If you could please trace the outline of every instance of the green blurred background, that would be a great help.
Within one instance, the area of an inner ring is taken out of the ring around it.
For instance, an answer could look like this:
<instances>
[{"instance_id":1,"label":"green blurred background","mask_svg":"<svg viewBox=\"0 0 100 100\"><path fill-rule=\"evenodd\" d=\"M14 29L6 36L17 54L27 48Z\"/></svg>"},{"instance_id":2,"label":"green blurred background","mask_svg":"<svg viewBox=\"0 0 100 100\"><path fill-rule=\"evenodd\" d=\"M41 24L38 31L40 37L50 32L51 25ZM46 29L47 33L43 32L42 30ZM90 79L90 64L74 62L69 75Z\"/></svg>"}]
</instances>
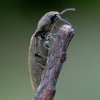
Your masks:
<instances>
[{"instance_id":1,"label":"green blurred background","mask_svg":"<svg viewBox=\"0 0 100 100\"><path fill-rule=\"evenodd\" d=\"M42 0L38 1L32 0L0 0L0 100L32 100L35 94L33 90L32 89L29 74L27 61L28 57L28 52L29 42L32 35L36 29L37 25L37 23L42 16L47 12L54 10L59 12L66 8L76 8L76 12L70 11L61 16L64 18L68 18L68 21L72 24L74 29L75 29L75 35L69 47L68 52L67 59L62 68L57 84L57 91L54 100L100 100L100 45L100 37L99 39L100 33L100 0L90 0L92 1L86 0L82 1L76 0Z\"/></svg>"}]
</instances>

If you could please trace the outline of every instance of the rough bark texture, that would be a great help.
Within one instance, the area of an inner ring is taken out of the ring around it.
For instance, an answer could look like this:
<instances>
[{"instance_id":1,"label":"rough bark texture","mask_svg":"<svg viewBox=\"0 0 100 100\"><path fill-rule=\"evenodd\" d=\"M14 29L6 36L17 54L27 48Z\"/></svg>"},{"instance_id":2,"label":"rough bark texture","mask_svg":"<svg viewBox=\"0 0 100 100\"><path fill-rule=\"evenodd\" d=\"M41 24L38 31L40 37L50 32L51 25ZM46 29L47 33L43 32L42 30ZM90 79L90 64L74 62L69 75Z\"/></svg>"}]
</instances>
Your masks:
<instances>
[{"instance_id":1,"label":"rough bark texture","mask_svg":"<svg viewBox=\"0 0 100 100\"><path fill-rule=\"evenodd\" d=\"M66 52L68 48L69 44L71 40L74 35L73 28L72 30L71 26L65 25L63 25L60 29L58 33L58 35L55 42L54 43L52 47L52 50L54 50L54 53L50 52L47 59L46 69L44 71L42 75L42 79L40 84L36 92L36 94L34 98L34 100L53 100L54 96L56 92L56 85L59 74L63 64L66 59Z\"/></svg>"}]
</instances>

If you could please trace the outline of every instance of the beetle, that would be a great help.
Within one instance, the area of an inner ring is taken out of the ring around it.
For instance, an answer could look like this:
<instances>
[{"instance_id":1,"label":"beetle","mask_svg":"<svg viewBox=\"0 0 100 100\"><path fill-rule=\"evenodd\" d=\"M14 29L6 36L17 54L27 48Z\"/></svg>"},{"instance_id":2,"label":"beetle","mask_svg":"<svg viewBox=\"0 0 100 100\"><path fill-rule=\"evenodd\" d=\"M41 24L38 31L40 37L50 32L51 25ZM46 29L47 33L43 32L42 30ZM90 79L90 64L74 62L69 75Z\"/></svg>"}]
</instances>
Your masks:
<instances>
[{"instance_id":1,"label":"beetle","mask_svg":"<svg viewBox=\"0 0 100 100\"><path fill-rule=\"evenodd\" d=\"M49 47L49 42L51 39L51 37L54 38L50 35L52 35L51 32L53 28L54 27L56 22L59 20L66 22L68 25L72 25L70 23L63 19L62 19L60 15L61 15L67 11L71 10L75 10L74 8L71 8L63 10L61 13L59 13L56 11L52 11L47 13L42 17L38 23L37 29L33 35L32 36L30 42L29 49L28 60L29 72L32 85L33 89L34 87L35 92L41 81L41 77L46 65L46 62L48 54L48 50L50 50Z\"/></svg>"}]
</instances>

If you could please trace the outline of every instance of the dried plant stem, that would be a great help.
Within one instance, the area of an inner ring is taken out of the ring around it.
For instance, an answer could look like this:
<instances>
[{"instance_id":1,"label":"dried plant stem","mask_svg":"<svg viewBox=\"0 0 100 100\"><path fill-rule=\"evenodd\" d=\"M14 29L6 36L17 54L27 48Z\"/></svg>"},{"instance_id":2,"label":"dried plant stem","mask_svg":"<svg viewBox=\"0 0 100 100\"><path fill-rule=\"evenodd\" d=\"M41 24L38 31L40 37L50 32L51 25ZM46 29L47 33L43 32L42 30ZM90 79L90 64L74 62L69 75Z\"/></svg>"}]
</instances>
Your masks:
<instances>
[{"instance_id":1,"label":"dried plant stem","mask_svg":"<svg viewBox=\"0 0 100 100\"><path fill-rule=\"evenodd\" d=\"M48 56L47 61L46 68L43 73L42 75L42 79L40 84L36 92L36 94L34 98L34 100L53 100L54 96L56 92L56 85L59 74L63 64L66 59L66 53L71 40L74 35L73 28L72 30L71 26L69 26L65 24L65 25L62 26L59 31L57 35L58 35L55 42L54 43L52 47L52 51L53 50L56 52L54 53L51 52Z\"/></svg>"}]
</instances>

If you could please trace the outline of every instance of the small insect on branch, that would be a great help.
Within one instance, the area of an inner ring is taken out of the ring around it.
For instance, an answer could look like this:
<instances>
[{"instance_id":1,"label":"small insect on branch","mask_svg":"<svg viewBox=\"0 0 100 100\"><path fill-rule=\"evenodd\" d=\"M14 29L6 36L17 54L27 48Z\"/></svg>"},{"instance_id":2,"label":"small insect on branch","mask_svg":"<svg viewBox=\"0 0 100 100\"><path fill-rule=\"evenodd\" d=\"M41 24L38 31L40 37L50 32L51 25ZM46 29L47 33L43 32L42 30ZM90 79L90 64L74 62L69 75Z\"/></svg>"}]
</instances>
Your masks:
<instances>
[{"instance_id":1,"label":"small insect on branch","mask_svg":"<svg viewBox=\"0 0 100 100\"><path fill-rule=\"evenodd\" d=\"M51 32L52 34L53 27L54 27L56 22L59 20L60 20L66 23L66 24L71 26L71 24L67 21L62 18L61 17L60 15L68 11L73 10L73 11L76 9L72 8L67 9L63 10L60 14L58 11L51 11L47 13L43 16L41 18L38 23L36 31L34 33L31 38L29 46L28 60L29 72L32 85L32 86L34 89L36 91L41 81L41 77L46 65L47 55L48 55L48 51L54 51L50 49L49 46L50 37L47 37L48 34L49 36ZM55 40L54 37L53 39Z\"/></svg>"}]
</instances>

